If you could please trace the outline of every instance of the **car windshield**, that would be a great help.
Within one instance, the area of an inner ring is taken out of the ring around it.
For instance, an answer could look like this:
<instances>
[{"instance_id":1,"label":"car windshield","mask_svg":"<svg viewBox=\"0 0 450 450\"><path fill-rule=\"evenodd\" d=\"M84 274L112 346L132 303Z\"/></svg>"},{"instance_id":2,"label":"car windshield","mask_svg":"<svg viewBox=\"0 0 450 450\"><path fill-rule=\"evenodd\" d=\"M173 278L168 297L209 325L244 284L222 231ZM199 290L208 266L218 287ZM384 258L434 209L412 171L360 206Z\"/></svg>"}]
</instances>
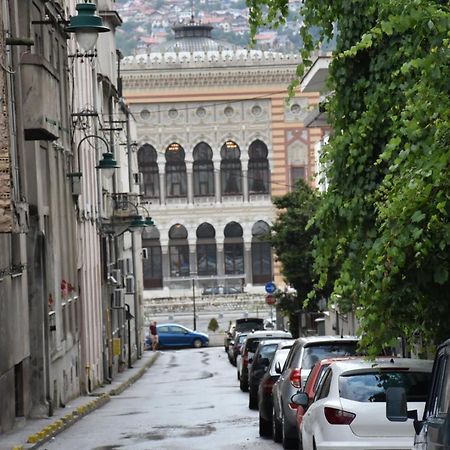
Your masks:
<instances>
[{"instance_id":1,"label":"car windshield","mask_svg":"<svg viewBox=\"0 0 450 450\"><path fill-rule=\"evenodd\" d=\"M323 359L347 356L355 356L357 353L357 341L353 342L341 342L321 344L305 347L302 364L302 368L310 370L314 365L317 362Z\"/></svg>"},{"instance_id":2,"label":"car windshield","mask_svg":"<svg viewBox=\"0 0 450 450\"><path fill-rule=\"evenodd\" d=\"M380 372L372 373L341 375L339 382L340 396L343 398L360 402L386 402L386 390L391 387L405 387L406 395L407 402L425 402L427 395L428 387L431 383L431 373L402 371L389 370Z\"/></svg>"}]
</instances>

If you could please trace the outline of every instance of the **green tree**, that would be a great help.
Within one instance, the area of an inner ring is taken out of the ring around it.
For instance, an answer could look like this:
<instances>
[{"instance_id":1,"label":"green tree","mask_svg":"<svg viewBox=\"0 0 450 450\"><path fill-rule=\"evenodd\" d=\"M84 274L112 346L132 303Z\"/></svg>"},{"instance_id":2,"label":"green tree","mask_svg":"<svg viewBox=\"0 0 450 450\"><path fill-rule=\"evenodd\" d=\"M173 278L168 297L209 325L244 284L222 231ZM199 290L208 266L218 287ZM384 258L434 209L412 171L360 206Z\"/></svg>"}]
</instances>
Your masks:
<instances>
[{"instance_id":1,"label":"green tree","mask_svg":"<svg viewBox=\"0 0 450 450\"><path fill-rule=\"evenodd\" d=\"M298 329L297 319L299 310L316 310L315 301L308 301L307 297L314 286L315 276L313 272L313 240L318 231L315 225L307 226L316 212L320 199L318 192L310 188L304 181L300 180L293 191L283 196L274 199L274 203L280 212L271 230L270 241L282 266L282 273L287 282L297 291L296 295L281 292L277 294L279 308L290 315L291 332L296 333Z\"/></svg>"},{"instance_id":2,"label":"green tree","mask_svg":"<svg viewBox=\"0 0 450 450\"><path fill-rule=\"evenodd\" d=\"M213 332L213 333L217 331L219 329L219 325L217 319L215 318L211 318L208 325L208 330Z\"/></svg>"},{"instance_id":3,"label":"green tree","mask_svg":"<svg viewBox=\"0 0 450 450\"><path fill-rule=\"evenodd\" d=\"M307 66L310 62L308 57L320 40L336 38L336 49L329 73L329 88L335 92L327 105L328 118L334 132L323 156L329 187L313 220L318 228L314 265L319 277L319 287L331 282L341 299L341 308L358 307L364 346L374 355L395 337L404 336L410 340L418 334L428 343L434 343L448 336L448 318L450 314L450 188L450 107L449 2L441 0L304 0L301 12L304 19L301 33L304 46L300 51ZM287 15L288 0L249 0L251 29L253 33L259 25L281 24ZM315 40L307 31L313 27L320 27L320 36ZM299 78L305 72L302 64L298 69ZM298 80L291 85L291 91L298 85Z\"/></svg>"}]
</instances>

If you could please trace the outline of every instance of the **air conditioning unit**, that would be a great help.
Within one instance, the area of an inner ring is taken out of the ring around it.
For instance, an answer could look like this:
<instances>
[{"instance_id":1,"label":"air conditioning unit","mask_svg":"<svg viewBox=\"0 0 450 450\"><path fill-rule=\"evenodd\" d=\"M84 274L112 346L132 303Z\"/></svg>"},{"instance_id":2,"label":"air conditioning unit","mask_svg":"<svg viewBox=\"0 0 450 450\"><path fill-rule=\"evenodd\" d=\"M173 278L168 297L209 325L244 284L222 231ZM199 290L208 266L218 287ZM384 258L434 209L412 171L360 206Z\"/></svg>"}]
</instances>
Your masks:
<instances>
[{"instance_id":1,"label":"air conditioning unit","mask_svg":"<svg viewBox=\"0 0 450 450\"><path fill-rule=\"evenodd\" d=\"M118 286L122 286L123 284L122 273L120 269L114 269L111 271L111 275L115 280Z\"/></svg>"},{"instance_id":2,"label":"air conditioning unit","mask_svg":"<svg viewBox=\"0 0 450 450\"><path fill-rule=\"evenodd\" d=\"M124 308L125 302L125 294L124 289L115 289L113 295L112 309L113 308L115 309L120 308Z\"/></svg>"},{"instance_id":3,"label":"air conditioning unit","mask_svg":"<svg viewBox=\"0 0 450 450\"><path fill-rule=\"evenodd\" d=\"M135 281L134 276L130 275L128 275L125 279L126 294L134 294L135 290Z\"/></svg>"},{"instance_id":4,"label":"air conditioning unit","mask_svg":"<svg viewBox=\"0 0 450 450\"><path fill-rule=\"evenodd\" d=\"M142 259L147 260L149 255L148 254L148 249L146 248L142 248Z\"/></svg>"}]
</instances>

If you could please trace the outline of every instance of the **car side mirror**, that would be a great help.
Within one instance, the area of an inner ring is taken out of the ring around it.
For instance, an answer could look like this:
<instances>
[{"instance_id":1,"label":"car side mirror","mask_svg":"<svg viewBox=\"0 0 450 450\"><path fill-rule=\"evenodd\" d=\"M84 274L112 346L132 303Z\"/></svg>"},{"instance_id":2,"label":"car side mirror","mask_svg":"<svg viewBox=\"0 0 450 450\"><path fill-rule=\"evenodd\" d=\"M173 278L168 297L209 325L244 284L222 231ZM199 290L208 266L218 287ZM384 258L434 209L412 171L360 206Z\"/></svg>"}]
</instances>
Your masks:
<instances>
[{"instance_id":1,"label":"car side mirror","mask_svg":"<svg viewBox=\"0 0 450 450\"><path fill-rule=\"evenodd\" d=\"M298 392L294 394L291 398L291 402L299 406L301 406L304 408L306 408L307 407L309 402L309 398L307 394L306 393L302 391L298 391Z\"/></svg>"},{"instance_id":2,"label":"car side mirror","mask_svg":"<svg viewBox=\"0 0 450 450\"><path fill-rule=\"evenodd\" d=\"M281 374L282 372L282 370L280 362L277 362L275 366L275 371L277 374Z\"/></svg>"}]
</instances>

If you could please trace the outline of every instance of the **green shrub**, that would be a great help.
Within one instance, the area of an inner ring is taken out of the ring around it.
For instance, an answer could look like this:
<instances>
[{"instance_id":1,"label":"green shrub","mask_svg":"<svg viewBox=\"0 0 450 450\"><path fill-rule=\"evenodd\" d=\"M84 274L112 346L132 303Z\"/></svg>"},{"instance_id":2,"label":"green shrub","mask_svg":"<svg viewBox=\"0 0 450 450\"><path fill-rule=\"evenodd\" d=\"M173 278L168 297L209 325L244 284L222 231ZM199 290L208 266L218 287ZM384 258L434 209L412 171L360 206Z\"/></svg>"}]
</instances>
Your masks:
<instances>
[{"instance_id":1,"label":"green shrub","mask_svg":"<svg viewBox=\"0 0 450 450\"><path fill-rule=\"evenodd\" d=\"M214 318L212 318L209 323L208 326L208 330L212 332L214 332L218 330L219 326L218 321Z\"/></svg>"}]
</instances>

